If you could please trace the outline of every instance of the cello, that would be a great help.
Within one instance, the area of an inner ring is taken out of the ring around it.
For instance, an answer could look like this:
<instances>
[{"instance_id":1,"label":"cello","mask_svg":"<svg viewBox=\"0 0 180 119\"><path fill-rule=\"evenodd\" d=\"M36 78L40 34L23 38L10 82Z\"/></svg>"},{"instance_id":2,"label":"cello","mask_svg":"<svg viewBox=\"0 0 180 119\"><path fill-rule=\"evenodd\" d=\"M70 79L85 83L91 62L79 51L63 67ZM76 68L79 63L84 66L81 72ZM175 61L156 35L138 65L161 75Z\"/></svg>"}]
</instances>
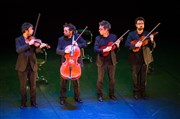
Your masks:
<instances>
[{"instance_id":1,"label":"cello","mask_svg":"<svg viewBox=\"0 0 180 119\"><path fill-rule=\"evenodd\" d=\"M147 38L151 35L155 35L159 33L157 32L153 32L155 33L151 34L154 30L156 28L161 24L159 22L146 36L142 36L137 40L133 40L130 42L133 46L134 45L138 42L141 41L142 43L141 47L136 47L131 51L136 52L138 52L141 48L143 46L147 45L149 41Z\"/></svg>"},{"instance_id":2,"label":"cello","mask_svg":"<svg viewBox=\"0 0 180 119\"><path fill-rule=\"evenodd\" d=\"M69 45L64 48L67 49L71 49L71 52L66 54L65 53L65 57L66 61L62 63L61 67L60 68L60 74L63 79L68 80L76 80L80 78L81 74L81 67L79 63L78 64L78 59L80 56L80 49L77 45L76 47L75 44L74 45L72 41L72 45ZM75 41L77 41L85 30L87 29L87 25L86 27L78 37ZM74 40L74 36L73 34L72 40Z\"/></svg>"}]
</instances>

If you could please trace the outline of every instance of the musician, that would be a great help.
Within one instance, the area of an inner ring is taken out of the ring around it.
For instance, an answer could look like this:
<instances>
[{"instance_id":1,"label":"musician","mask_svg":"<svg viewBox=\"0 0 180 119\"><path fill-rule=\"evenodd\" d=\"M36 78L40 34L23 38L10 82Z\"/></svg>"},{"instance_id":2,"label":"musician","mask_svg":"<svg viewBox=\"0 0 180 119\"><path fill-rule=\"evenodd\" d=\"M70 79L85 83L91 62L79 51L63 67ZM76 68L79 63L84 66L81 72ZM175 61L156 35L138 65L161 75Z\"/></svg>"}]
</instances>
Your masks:
<instances>
[{"instance_id":1,"label":"musician","mask_svg":"<svg viewBox=\"0 0 180 119\"><path fill-rule=\"evenodd\" d=\"M72 49L66 48L69 44L70 45L75 44L73 45L80 47L78 48L83 48L87 46L87 44L86 42L81 36L79 37L79 35L76 31L76 27L72 24L71 23L67 23L63 25L64 31L64 35L60 37L59 36L58 43L56 50L56 54L60 55L61 57L60 65L62 66L62 63L65 62L66 58L65 60L65 54L71 53ZM60 84L60 104L63 105L64 105L66 101L65 101L67 97L66 96L66 85L68 80L67 79L63 79L62 75L61 77ZM74 89L74 98L76 102L81 103L82 103L82 99L80 97L80 88L79 79L75 80L72 80ZM82 57L81 55L78 59L78 63L82 66L80 68L84 67L83 66L83 62ZM77 41L76 40L78 37L80 38Z\"/></svg>"},{"instance_id":2,"label":"musician","mask_svg":"<svg viewBox=\"0 0 180 119\"><path fill-rule=\"evenodd\" d=\"M133 31L128 34L127 39L125 43L125 47L127 47L130 51L129 57L128 59L132 67L132 71L133 89L133 94L135 99L141 98L146 99L147 97L146 92L146 88L147 72L147 68L148 64L152 62L153 60L151 49L155 48L156 44L154 40L154 36L155 35L151 34L143 42L148 41L146 45L143 45L143 43L140 39L144 37L145 38L149 33L149 32L144 30L145 23L145 19L142 17L137 17L135 20L135 22L136 30ZM135 49L139 48L139 50L134 51ZM137 41L134 43L132 42Z\"/></svg>"},{"instance_id":3,"label":"musician","mask_svg":"<svg viewBox=\"0 0 180 119\"><path fill-rule=\"evenodd\" d=\"M38 53L42 52L41 48L45 47L45 44L43 44L38 47L34 46L35 40L36 39L29 40L28 38L34 33L33 26L31 23L24 22L21 27L22 35L18 37L15 39L16 47L16 51L18 54L18 56L15 69L17 70L19 78L20 84L21 105L20 108L22 108L26 107L27 97L27 89L26 91L27 82L31 83L30 84L30 98L31 106L33 107L37 107L36 98L36 87L37 69L37 64L36 53Z\"/></svg>"},{"instance_id":4,"label":"musician","mask_svg":"<svg viewBox=\"0 0 180 119\"><path fill-rule=\"evenodd\" d=\"M102 102L103 100L103 93L102 89L103 83L103 79L106 72L108 73L109 83L109 95L110 99L115 100L118 98L115 95L114 89L115 85L115 72L117 61L115 51L119 46L120 42L119 39L117 42L117 36L114 34L112 34L110 33L111 25L108 21L104 20L103 19L100 23L99 21L99 31L100 35L96 36L95 41L94 47L94 51L97 53L97 57L96 62L98 70L97 88L97 93L98 101ZM108 45L108 43L112 43L113 41L114 45L112 46ZM102 55L105 53L109 53L108 54L107 56ZM113 51L112 48L115 47L115 48ZM104 47L105 46L107 47ZM102 48L103 47L105 48Z\"/></svg>"}]
</instances>

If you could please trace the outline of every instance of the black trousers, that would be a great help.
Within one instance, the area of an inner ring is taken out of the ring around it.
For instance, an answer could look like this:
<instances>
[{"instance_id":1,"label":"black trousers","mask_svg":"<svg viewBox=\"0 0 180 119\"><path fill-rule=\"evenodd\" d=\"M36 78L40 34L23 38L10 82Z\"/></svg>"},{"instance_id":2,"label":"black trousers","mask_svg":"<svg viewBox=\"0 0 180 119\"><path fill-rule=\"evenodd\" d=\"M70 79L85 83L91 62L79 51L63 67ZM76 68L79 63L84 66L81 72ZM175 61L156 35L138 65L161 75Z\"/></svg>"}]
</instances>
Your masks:
<instances>
[{"instance_id":1,"label":"black trousers","mask_svg":"<svg viewBox=\"0 0 180 119\"><path fill-rule=\"evenodd\" d=\"M66 97L67 83L68 81L72 81L74 90L74 98L80 98L80 88L79 79L75 80L66 80L61 78L60 83L60 97L61 99L65 99Z\"/></svg>"},{"instance_id":2,"label":"black trousers","mask_svg":"<svg viewBox=\"0 0 180 119\"><path fill-rule=\"evenodd\" d=\"M103 90L102 92L103 82L104 76L106 72L108 73L109 83L109 96L114 96L114 92L115 80L115 76L114 78L115 74L115 70L116 66L112 65L104 64L106 65L104 65L100 67L98 65L98 73L97 88L97 95L99 96L103 96Z\"/></svg>"},{"instance_id":3,"label":"black trousers","mask_svg":"<svg viewBox=\"0 0 180 119\"><path fill-rule=\"evenodd\" d=\"M29 80L30 88L30 99L31 103L36 103L36 84L37 72L34 72L31 68L27 68L24 72L18 71L18 74L20 83L20 87L21 103L23 105L25 105L27 100L27 84Z\"/></svg>"},{"instance_id":4,"label":"black trousers","mask_svg":"<svg viewBox=\"0 0 180 119\"><path fill-rule=\"evenodd\" d=\"M145 93L145 89L146 85L144 84L146 84L147 76L147 65L145 64L138 65L140 64L136 65L132 65L132 75L133 85L133 89L134 93Z\"/></svg>"}]
</instances>

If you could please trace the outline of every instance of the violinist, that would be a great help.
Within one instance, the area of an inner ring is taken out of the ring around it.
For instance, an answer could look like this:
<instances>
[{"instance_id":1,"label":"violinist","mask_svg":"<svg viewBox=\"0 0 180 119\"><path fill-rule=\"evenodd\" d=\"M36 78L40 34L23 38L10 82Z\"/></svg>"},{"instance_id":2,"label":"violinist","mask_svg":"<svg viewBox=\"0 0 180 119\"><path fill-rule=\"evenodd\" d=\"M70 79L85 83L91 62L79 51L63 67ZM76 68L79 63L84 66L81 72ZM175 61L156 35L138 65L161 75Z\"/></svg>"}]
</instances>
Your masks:
<instances>
[{"instance_id":1,"label":"violinist","mask_svg":"<svg viewBox=\"0 0 180 119\"><path fill-rule=\"evenodd\" d=\"M21 105L20 108L22 108L26 107L27 97L27 89L26 91L27 82L29 82L30 86L30 103L32 107L37 107L36 98L36 87L37 69L37 64L36 53L40 53L42 48L46 46L43 44L42 44L38 47L36 47L34 46L35 40L33 39L28 42L26 42L27 38L32 36L33 32L34 32L33 27L34 26L30 23L24 22L21 27L22 35L18 37L15 39L16 47L16 51L18 54L18 56L15 69L17 70L19 78L20 84Z\"/></svg>"},{"instance_id":2,"label":"violinist","mask_svg":"<svg viewBox=\"0 0 180 119\"><path fill-rule=\"evenodd\" d=\"M76 27L72 24L71 23L67 23L63 25L63 30L64 35L60 37L59 37L57 46L56 50L56 54L61 56L60 63L61 67L66 60L66 54L70 54L72 52L72 48L67 48L68 46L73 44L75 46L81 48L83 48L87 46L87 45L86 41L80 36L80 38L79 35L76 31ZM60 83L60 104L63 105L66 103L66 85L68 80L61 76ZM71 80L73 82L74 92L74 100L79 103L82 103L82 99L80 97L80 88L79 79L74 80L68 79ZM80 55L77 60L80 65L80 69L81 68L83 67L83 63L82 56ZM78 38L79 36L79 39L77 39ZM77 40L76 42L76 38Z\"/></svg>"},{"instance_id":3,"label":"violinist","mask_svg":"<svg viewBox=\"0 0 180 119\"><path fill-rule=\"evenodd\" d=\"M135 20L135 22L136 30L133 31L128 34L125 44L125 48L126 46L130 51L129 57L128 59L132 67L132 72L133 90L133 95L135 99L141 98L146 99L147 97L146 91L146 87L147 73L148 65L153 61L153 57L151 51L151 49L155 48L156 44L154 40L154 34L150 34L150 32L144 30L145 24L145 19L142 17L137 17ZM142 38L145 38L145 37L147 38L142 40ZM137 49L139 50L134 50ZM149 34L149 36L147 35Z\"/></svg>"},{"instance_id":4,"label":"violinist","mask_svg":"<svg viewBox=\"0 0 180 119\"><path fill-rule=\"evenodd\" d=\"M96 36L95 40L94 49L95 53L97 53L97 57L96 62L98 70L97 87L97 95L98 101L102 102L103 100L103 93L102 89L103 85L103 79L105 75L106 71L108 73L109 83L109 95L110 99L115 100L118 98L115 95L114 86L115 88L115 72L117 61L115 52L118 47L119 49L120 42L121 41L117 40L117 36L114 34L112 34L110 33L111 25L108 21L104 20L103 19L100 23L99 21L99 31L100 35ZM111 46L107 45L112 42L114 44L113 46L109 45ZM108 55L104 55L105 52ZM105 46L107 47L104 47ZM102 48L103 47L105 48Z\"/></svg>"}]
</instances>

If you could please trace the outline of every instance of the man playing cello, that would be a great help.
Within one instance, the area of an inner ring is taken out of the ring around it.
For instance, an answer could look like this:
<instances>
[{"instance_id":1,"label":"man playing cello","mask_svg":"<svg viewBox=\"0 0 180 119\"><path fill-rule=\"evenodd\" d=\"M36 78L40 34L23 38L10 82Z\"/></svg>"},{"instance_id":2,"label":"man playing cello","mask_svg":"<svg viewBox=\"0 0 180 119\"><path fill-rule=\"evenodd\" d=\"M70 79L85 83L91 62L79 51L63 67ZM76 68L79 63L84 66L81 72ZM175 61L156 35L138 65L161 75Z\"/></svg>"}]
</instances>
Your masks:
<instances>
[{"instance_id":1,"label":"man playing cello","mask_svg":"<svg viewBox=\"0 0 180 119\"><path fill-rule=\"evenodd\" d=\"M86 41L80 36L76 32L76 28L73 24L69 23L70 24L65 23L67 24L63 25L64 31L64 35L60 37L59 36L58 43L56 50L56 54L60 55L61 57L60 65L62 66L66 59L65 56L70 53L72 52L72 48L67 48L67 46L72 45L72 44L77 47L82 48L86 47L87 45ZM65 104L66 96L66 86L68 79L65 79L61 74L60 87L60 104L63 105ZM74 93L74 98L76 102L81 103L82 103L82 101L80 97L80 89L79 80L77 79L73 80L71 81L73 81ZM81 55L80 55L77 60L80 65L80 68L84 67L83 66L83 61ZM76 38L77 40L76 42ZM69 80L71 80L70 78Z\"/></svg>"}]
</instances>

